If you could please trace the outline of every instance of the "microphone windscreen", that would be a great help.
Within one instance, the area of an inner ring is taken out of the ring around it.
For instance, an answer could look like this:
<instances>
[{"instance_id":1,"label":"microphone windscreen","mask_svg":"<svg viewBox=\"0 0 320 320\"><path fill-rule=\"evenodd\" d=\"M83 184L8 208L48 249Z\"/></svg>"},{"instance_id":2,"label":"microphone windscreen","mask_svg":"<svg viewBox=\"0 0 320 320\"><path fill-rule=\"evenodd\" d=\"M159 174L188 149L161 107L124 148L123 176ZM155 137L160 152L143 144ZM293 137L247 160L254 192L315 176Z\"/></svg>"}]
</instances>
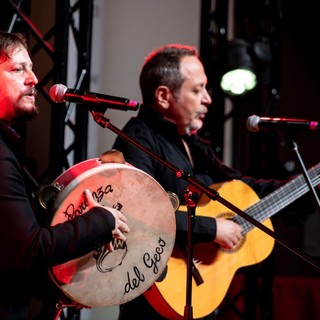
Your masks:
<instances>
[{"instance_id":1,"label":"microphone windscreen","mask_svg":"<svg viewBox=\"0 0 320 320\"><path fill-rule=\"evenodd\" d=\"M251 115L253 116L248 117L246 124L247 129L252 132L256 132L259 131L259 125L260 117L255 115Z\"/></svg>"},{"instance_id":2,"label":"microphone windscreen","mask_svg":"<svg viewBox=\"0 0 320 320\"><path fill-rule=\"evenodd\" d=\"M67 88L65 85L61 84L55 84L50 88L49 95L52 100L57 103L61 103L65 102L65 96L67 89Z\"/></svg>"}]
</instances>

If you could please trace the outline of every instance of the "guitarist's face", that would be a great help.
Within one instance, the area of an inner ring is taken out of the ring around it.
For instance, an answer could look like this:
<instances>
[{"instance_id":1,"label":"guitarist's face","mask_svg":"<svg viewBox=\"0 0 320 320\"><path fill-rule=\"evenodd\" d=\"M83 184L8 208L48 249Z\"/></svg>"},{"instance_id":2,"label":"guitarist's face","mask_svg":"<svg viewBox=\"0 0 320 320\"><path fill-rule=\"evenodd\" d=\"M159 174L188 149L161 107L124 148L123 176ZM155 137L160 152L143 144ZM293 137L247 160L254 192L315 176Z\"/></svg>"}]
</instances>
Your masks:
<instances>
[{"instance_id":1,"label":"guitarist's face","mask_svg":"<svg viewBox=\"0 0 320 320\"><path fill-rule=\"evenodd\" d=\"M191 134L197 132L203 125L203 119L208 110L207 107L212 101L206 89L207 79L202 63L196 56L187 56L182 58L180 65L180 71L183 78L185 79L178 93L171 94L169 100L169 105L167 113L169 119L176 123L178 132L182 135L185 134Z\"/></svg>"}]
</instances>

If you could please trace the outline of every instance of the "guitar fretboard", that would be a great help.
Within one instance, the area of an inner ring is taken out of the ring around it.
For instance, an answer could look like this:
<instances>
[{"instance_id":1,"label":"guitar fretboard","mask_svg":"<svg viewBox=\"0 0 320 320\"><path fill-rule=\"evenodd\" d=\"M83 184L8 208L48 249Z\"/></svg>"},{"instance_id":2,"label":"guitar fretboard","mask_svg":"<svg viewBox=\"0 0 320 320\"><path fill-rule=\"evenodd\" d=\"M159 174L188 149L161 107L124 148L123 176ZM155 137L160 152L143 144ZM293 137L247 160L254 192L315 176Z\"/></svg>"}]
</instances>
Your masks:
<instances>
[{"instance_id":1,"label":"guitar fretboard","mask_svg":"<svg viewBox=\"0 0 320 320\"><path fill-rule=\"evenodd\" d=\"M249 215L253 218L260 222L264 221L278 212L305 194L309 191L309 186L307 183L303 174L299 174L299 175L291 180L287 183L245 210L244 212ZM308 174L313 187L320 183L320 163L308 170ZM238 215L233 216L234 221L238 223L242 226L242 235L244 235L252 229L255 226L245 219Z\"/></svg>"}]
</instances>

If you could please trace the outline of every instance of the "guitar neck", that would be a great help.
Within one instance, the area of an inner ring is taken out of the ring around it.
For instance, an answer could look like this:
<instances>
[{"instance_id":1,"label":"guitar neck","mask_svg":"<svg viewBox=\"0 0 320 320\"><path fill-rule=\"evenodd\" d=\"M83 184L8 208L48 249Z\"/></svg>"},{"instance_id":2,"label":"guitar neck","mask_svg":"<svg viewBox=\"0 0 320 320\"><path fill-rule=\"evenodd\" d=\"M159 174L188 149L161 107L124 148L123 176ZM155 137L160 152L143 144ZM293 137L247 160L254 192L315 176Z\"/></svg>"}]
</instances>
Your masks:
<instances>
[{"instance_id":1,"label":"guitar neck","mask_svg":"<svg viewBox=\"0 0 320 320\"><path fill-rule=\"evenodd\" d=\"M269 218L305 194L309 191L309 186L306 182L305 178L302 173L281 187L251 206L245 210L245 213L249 215L258 221L262 222ZM320 163L308 170L308 174L311 180L312 186L317 186L320 182ZM238 215L237 215L232 219L242 226L242 234L244 235L252 229L255 226L249 222L245 219Z\"/></svg>"}]
</instances>

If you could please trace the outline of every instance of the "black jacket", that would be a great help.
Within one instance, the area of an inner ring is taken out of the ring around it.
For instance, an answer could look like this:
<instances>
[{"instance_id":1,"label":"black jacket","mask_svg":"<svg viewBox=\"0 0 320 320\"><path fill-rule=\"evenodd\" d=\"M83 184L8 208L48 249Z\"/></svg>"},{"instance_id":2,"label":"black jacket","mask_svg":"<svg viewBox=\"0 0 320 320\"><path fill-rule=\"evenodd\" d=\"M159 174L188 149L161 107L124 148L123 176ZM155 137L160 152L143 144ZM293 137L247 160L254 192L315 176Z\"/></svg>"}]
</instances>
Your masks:
<instances>
[{"instance_id":1,"label":"black jacket","mask_svg":"<svg viewBox=\"0 0 320 320\"><path fill-rule=\"evenodd\" d=\"M102 244L109 242L112 238L112 231L115 225L114 217L105 210L99 208L91 209L95 213L88 212L65 223L49 227L40 227L37 221L36 216L29 201L25 187L22 152L22 139L10 128L0 121L0 319L27 319L27 305L31 296L36 293L43 297L50 292L46 279L50 281L48 274L48 268L84 255L96 249ZM43 286L44 291L40 292Z\"/></svg>"}]
</instances>

